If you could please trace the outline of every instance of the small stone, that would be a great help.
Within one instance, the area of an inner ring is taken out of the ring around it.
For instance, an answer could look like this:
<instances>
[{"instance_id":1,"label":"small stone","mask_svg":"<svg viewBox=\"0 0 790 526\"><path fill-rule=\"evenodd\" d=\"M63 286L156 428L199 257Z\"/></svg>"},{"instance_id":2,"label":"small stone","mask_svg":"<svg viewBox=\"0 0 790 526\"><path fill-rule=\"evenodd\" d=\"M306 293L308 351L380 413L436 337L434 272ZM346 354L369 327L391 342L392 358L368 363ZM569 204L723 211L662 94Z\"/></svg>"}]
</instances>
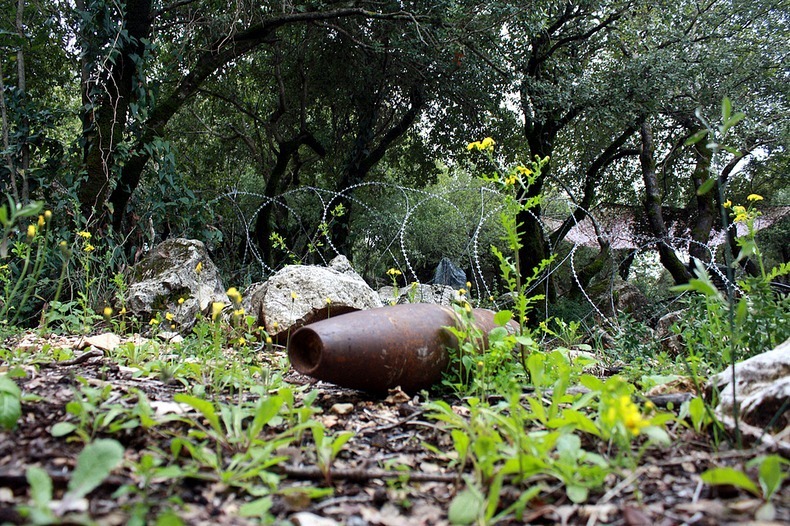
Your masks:
<instances>
[{"instance_id":1,"label":"small stone","mask_svg":"<svg viewBox=\"0 0 790 526\"><path fill-rule=\"evenodd\" d=\"M350 403L337 403L331 406L330 411L331 412L338 415L346 415L351 413L354 409L354 405Z\"/></svg>"}]
</instances>

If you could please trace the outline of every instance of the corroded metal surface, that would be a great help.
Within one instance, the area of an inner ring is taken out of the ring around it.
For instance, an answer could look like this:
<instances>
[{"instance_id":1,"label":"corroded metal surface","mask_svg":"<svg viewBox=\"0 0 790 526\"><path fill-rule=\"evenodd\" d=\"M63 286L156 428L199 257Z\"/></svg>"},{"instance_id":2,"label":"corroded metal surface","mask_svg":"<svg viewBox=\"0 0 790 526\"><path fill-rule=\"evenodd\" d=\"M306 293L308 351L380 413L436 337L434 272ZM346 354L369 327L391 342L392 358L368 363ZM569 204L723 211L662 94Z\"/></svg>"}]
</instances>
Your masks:
<instances>
[{"instance_id":1,"label":"corroded metal surface","mask_svg":"<svg viewBox=\"0 0 790 526\"><path fill-rule=\"evenodd\" d=\"M447 348L455 345L455 339L445 327L457 324L457 316L451 308L433 304L406 304L348 313L299 328L290 338L288 353L292 366L301 373L346 387L382 393L399 385L404 391L414 392L427 388L441 380L441 376L450 359ZM494 312L475 308L474 313L477 326L486 333L496 326L493 321Z\"/></svg>"}]
</instances>

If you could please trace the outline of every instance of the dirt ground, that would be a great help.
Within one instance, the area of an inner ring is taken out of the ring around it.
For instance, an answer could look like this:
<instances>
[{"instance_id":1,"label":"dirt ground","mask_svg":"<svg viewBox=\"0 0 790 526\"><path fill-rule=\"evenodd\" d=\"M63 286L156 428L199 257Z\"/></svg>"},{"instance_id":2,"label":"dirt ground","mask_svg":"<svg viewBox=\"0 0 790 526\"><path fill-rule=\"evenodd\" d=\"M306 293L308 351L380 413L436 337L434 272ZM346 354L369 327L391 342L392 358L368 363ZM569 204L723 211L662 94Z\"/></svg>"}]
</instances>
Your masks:
<instances>
[{"instance_id":1,"label":"dirt ground","mask_svg":"<svg viewBox=\"0 0 790 526\"><path fill-rule=\"evenodd\" d=\"M296 446L277 452L289 458L274 470L282 477L268 512L277 524L375 526L448 524L448 505L463 485L462 475L425 444L447 451L450 446L448 434L425 416L424 400L397 392L383 398L318 382L311 386L319 392L314 404L323 410L317 416L331 432L352 431L354 435L339 454L328 479L318 470L312 457ZM700 481L699 474L710 467L728 465L741 468L752 457L767 451L719 449L713 452L710 440L679 426L668 429L673 439L671 447L647 450L637 469L611 476L603 490L592 493L586 504L575 505L566 498L563 485L553 480L534 481L548 488L530 502L521 520L512 519L499 524L720 525L725 524L790 524L790 489L786 483L773 500L776 512L772 520L758 520L755 516L763 501L731 486L710 487ZM52 426L70 418L65 411L79 383L97 387L112 385L112 396L141 391L156 410L169 411L175 394L187 390L183 385L135 375L133 370L121 367L95 349L78 350L72 360L24 365L25 377L15 379L25 395L36 395L36 400L23 402L21 418L15 431L0 433L0 523L25 524L16 506L29 502L30 496L25 474L28 466L41 466L51 475L57 500L64 493L83 443L52 435ZM63 523L72 524L88 519L100 524L115 525L127 524L135 505L145 504L149 519L165 508L175 509L183 523L193 525L228 525L261 524L260 519L242 517L241 507L256 497L212 477L141 479L128 468L147 450L169 451L172 435L161 429L147 433L138 427L112 434L125 448L125 462L85 499L84 508L64 517ZM502 503L518 499L518 489L505 485L501 495ZM309 384L312 380L290 371L285 380L295 385ZM331 489L326 496L310 498L310 488ZM123 486L144 487L142 492L116 492ZM48 345L77 345L66 338Z\"/></svg>"}]
</instances>

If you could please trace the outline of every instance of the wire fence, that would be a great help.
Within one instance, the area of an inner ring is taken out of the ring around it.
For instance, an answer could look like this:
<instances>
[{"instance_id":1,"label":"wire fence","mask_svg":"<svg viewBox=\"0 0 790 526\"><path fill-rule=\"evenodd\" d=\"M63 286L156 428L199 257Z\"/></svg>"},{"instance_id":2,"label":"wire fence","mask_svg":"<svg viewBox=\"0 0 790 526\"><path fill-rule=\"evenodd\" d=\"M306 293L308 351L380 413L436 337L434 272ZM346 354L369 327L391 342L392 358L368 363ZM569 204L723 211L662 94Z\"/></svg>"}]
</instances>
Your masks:
<instances>
[{"instance_id":1,"label":"wire fence","mask_svg":"<svg viewBox=\"0 0 790 526\"><path fill-rule=\"evenodd\" d=\"M262 281L287 263L313 263L325 265L341 251L333 242L330 230L337 218L338 204L349 203L353 207L354 267L373 286L387 284L386 268L398 268L404 284L431 282L426 270L435 267L445 256L464 270L478 301L489 300L495 308L503 292L490 246L499 242L502 232L500 214L507 213L504 200L496 187L483 185L450 185L442 191L419 189L383 182L365 182L337 191L311 186L303 186L273 197L233 189L221 197L232 206L245 251L243 258ZM737 289L737 284L728 277L717 242L702 244L684 235L671 235L662 239L640 234L636 218L604 221L599 210L584 210L586 219L576 222L558 246L550 245L551 233L579 207L570 200L553 198L544 201L542 214L532 216L541 226L550 252L558 256L531 286L530 293L549 292L551 279L562 294L571 289L577 290L586 309L581 318L595 317L596 322L618 327L616 314L621 307L616 293L619 264L627 259L656 253L659 245L667 245L687 262L690 245L697 244L709 257L708 270L716 281ZM271 208L275 236L280 236L279 251L288 253L288 257L267 261L263 256L260 243L254 236L257 218L267 207ZM601 241L617 248L604 270L597 276L595 291L580 279L580 272ZM676 308L676 297L671 297L662 303L652 302L650 313L652 320ZM657 282L664 270L656 259L650 270ZM541 307L545 316L549 315L549 305L546 301Z\"/></svg>"}]
</instances>

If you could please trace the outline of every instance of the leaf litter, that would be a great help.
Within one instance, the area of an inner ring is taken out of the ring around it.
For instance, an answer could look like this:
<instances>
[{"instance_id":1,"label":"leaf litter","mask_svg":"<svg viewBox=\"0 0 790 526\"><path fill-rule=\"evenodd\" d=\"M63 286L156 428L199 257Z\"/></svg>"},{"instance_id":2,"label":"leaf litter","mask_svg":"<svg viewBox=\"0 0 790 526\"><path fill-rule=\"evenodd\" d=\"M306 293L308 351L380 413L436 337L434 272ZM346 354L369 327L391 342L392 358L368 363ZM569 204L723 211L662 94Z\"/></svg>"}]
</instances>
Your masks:
<instances>
[{"instance_id":1,"label":"leaf litter","mask_svg":"<svg viewBox=\"0 0 790 526\"><path fill-rule=\"evenodd\" d=\"M205 471L179 471L177 461L145 476L139 467L155 452L162 458L186 456L172 453L175 438L196 431L179 419L185 415L199 416L190 405L174 401L176 395L190 392L191 386L140 373L138 368L120 366L103 352L119 343L109 336L91 341L74 336L51 336L45 340L28 332L9 344L18 352L32 354L34 361L15 367L15 380L23 392L22 415L15 430L0 432L0 523L25 524L19 507L33 498L27 475L30 467L42 469L51 479L55 507L66 498L74 509L60 509L62 521L123 525L139 515L175 520L163 524L242 525L266 523L323 526L345 524L350 526L449 525L448 508L465 486L466 466L462 473L453 461L452 444L440 425L426 417L426 399L396 390L383 398L314 381L295 372L285 373L283 386L292 386L297 407L308 396L315 396L312 405L321 411L306 415L334 436L346 431L354 434L336 455L327 474L320 469L306 435L269 453L286 458L268 472L278 477L273 485L229 481ZM656 524L790 524L790 493L786 481L774 495L769 509L764 501L732 486L708 486L701 481L700 472L720 464L741 468L751 459L766 451L728 449L725 443L716 452L709 437L697 435L686 427L675 427L671 446L649 448L633 471L607 476L603 490L592 491L584 504L569 502L561 482L535 479L547 489L529 501L521 517L506 517L497 524ZM124 460L106 477L86 488L72 481L85 445L73 435L53 436L53 426L75 420L67 409L81 385L110 392L104 403L130 410L143 395L151 410L150 418L163 423L148 429L133 425L97 429L90 440L116 439L123 447ZM228 391L206 397L226 402L255 400L258 395ZM522 490L506 483L500 490L503 503L516 502ZM444 397L460 416L468 417L468 408L452 397ZM262 433L272 435L291 424L273 421ZM73 353L55 358L46 349L71 349ZM225 463L233 462L233 447L222 452ZM9 372L9 366L0 365L0 372ZM268 356L273 364L283 358Z\"/></svg>"}]
</instances>

